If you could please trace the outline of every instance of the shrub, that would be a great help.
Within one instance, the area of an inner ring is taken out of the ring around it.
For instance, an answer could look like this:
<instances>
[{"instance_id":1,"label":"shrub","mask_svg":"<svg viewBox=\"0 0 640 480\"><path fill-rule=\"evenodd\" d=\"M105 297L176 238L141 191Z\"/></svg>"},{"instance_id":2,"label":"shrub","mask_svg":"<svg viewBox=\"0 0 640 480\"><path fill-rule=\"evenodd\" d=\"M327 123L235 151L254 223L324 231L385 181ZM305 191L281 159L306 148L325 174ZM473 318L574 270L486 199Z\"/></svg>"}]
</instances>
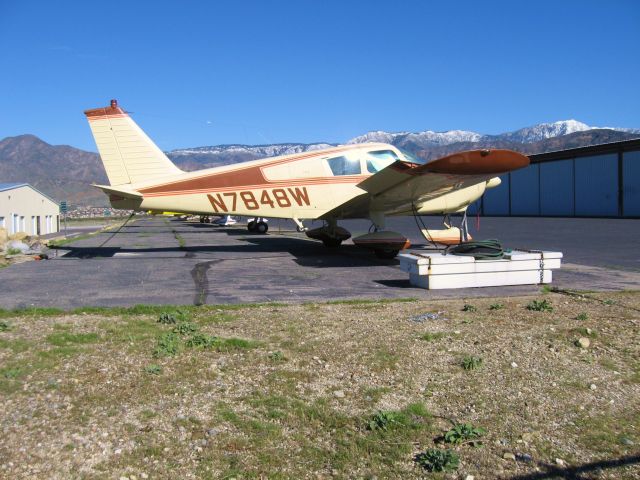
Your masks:
<instances>
[{"instance_id":1,"label":"shrub","mask_svg":"<svg viewBox=\"0 0 640 480\"><path fill-rule=\"evenodd\" d=\"M457 470L459 466L459 456L454 451L445 449L429 449L414 456L414 461L425 470L431 472L451 472Z\"/></svg>"},{"instance_id":2,"label":"shrub","mask_svg":"<svg viewBox=\"0 0 640 480\"><path fill-rule=\"evenodd\" d=\"M504 308L504 304L500 303L494 303L489 306L489 310L499 310Z\"/></svg>"},{"instance_id":3,"label":"shrub","mask_svg":"<svg viewBox=\"0 0 640 480\"><path fill-rule=\"evenodd\" d=\"M4 321L0 321L0 332L8 331L10 329L10 325L8 322Z\"/></svg>"},{"instance_id":4,"label":"shrub","mask_svg":"<svg viewBox=\"0 0 640 480\"><path fill-rule=\"evenodd\" d=\"M467 312L477 312L477 308L474 306L470 304L464 304L462 311Z\"/></svg>"},{"instance_id":5,"label":"shrub","mask_svg":"<svg viewBox=\"0 0 640 480\"><path fill-rule=\"evenodd\" d=\"M588 319L588 317L587 313L581 312L583 313L579 313L576 317L577 320L584 321Z\"/></svg>"}]
</instances>

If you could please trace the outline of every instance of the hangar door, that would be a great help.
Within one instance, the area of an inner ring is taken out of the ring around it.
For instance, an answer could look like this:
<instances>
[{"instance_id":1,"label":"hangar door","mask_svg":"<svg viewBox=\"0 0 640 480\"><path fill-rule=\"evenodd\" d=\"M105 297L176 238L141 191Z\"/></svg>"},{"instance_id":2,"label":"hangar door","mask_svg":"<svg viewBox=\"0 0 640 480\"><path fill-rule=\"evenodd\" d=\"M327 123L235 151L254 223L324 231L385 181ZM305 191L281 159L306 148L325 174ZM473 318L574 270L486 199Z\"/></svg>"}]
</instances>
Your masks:
<instances>
[{"instance_id":1,"label":"hangar door","mask_svg":"<svg viewBox=\"0 0 640 480\"><path fill-rule=\"evenodd\" d=\"M610 154L587 157L579 157L575 159L575 216L618 216L618 154Z\"/></svg>"},{"instance_id":2,"label":"hangar door","mask_svg":"<svg viewBox=\"0 0 640 480\"><path fill-rule=\"evenodd\" d=\"M539 196L539 164L533 164L525 168L511 172L511 186L510 191L511 215L540 215Z\"/></svg>"},{"instance_id":3,"label":"hangar door","mask_svg":"<svg viewBox=\"0 0 640 480\"><path fill-rule=\"evenodd\" d=\"M482 198L482 207L484 215L509 215L509 174L506 174L499 177L501 180L501 184L497 187L485 191L485 192Z\"/></svg>"},{"instance_id":4,"label":"hangar door","mask_svg":"<svg viewBox=\"0 0 640 480\"><path fill-rule=\"evenodd\" d=\"M540 164L540 213L544 216L574 216L574 184L573 173L574 159L548 162Z\"/></svg>"},{"instance_id":5,"label":"hangar door","mask_svg":"<svg viewBox=\"0 0 640 480\"><path fill-rule=\"evenodd\" d=\"M634 151L623 153L623 189L624 193L623 200L623 208L624 216L640 217L640 151Z\"/></svg>"}]
</instances>

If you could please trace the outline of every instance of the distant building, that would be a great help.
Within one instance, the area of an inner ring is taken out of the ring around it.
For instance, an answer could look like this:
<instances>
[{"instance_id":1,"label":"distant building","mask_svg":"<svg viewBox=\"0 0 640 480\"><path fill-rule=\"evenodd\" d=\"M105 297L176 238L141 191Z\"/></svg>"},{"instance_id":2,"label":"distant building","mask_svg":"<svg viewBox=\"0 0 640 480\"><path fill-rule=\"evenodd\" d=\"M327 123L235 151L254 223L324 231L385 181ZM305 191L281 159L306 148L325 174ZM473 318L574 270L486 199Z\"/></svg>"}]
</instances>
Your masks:
<instances>
[{"instance_id":1,"label":"distant building","mask_svg":"<svg viewBox=\"0 0 640 480\"><path fill-rule=\"evenodd\" d=\"M59 204L33 187L26 183L0 183L0 227L6 228L9 234L24 232L30 235L43 235L60 231Z\"/></svg>"},{"instance_id":2,"label":"distant building","mask_svg":"<svg viewBox=\"0 0 640 480\"><path fill-rule=\"evenodd\" d=\"M531 166L501 176L501 185L486 192L482 199L471 206L468 213L475 213L479 210L483 215L492 216L597 217L624 218L640 218L640 139L590 146L530 155Z\"/></svg>"}]
</instances>

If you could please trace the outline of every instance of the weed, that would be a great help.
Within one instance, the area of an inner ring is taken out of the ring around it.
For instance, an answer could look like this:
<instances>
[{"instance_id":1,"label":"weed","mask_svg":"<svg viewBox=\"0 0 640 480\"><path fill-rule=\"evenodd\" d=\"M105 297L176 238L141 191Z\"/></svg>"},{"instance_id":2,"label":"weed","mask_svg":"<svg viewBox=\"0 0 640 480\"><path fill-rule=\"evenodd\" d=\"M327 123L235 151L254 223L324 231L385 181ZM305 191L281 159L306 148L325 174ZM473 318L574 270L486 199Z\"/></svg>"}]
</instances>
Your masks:
<instances>
[{"instance_id":1,"label":"weed","mask_svg":"<svg viewBox=\"0 0 640 480\"><path fill-rule=\"evenodd\" d=\"M451 472L457 470L459 466L459 457L453 450L439 449L429 449L416 455L414 459L417 465L430 472Z\"/></svg>"},{"instance_id":2,"label":"weed","mask_svg":"<svg viewBox=\"0 0 640 480\"><path fill-rule=\"evenodd\" d=\"M421 339L428 342L439 340L444 337L446 336L446 334L442 332L438 332L432 333L433 332L428 332L424 334L419 338Z\"/></svg>"},{"instance_id":3,"label":"weed","mask_svg":"<svg viewBox=\"0 0 640 480\"><path fill-rule=\"evenodd\" d=\"M182 336L184 336L198 332L198 326L190 322L181 322L173 328L173 332Z\"/></svg>"},{"instance_id":4,"label":"weed","mask_svg":"<svg viewBox=\"0 0 640 480\"><path fill-rule=\"evenodd\" d=\"M5 321L0 321L0 332L4 332L10 330L10 328L11 328L9 323Z\"/></svg>"},{"instance_id":5,"label":"weed","mask_svg":"<svg viewBox=\"0 0 640 480\"><path fill-rule=\"evenodd\" d=\"M602 303L605 305L609 306L617 304L616 303L616 301L614 300L609 299L605 299Z\"/></svg>"},{"instance_id":6,"label":"weed","mask_svg":"<svg viewBox=\"0 0 640 480\"><path fill-rule=\"evenodd\" d=\"M159 375L162 371L162 367L156 364L151 364L153 365L149 365L144 369L146 373L154 375Z\"/></svg>"},{"instance_id":7,"label":"weed","mask_svg":"<svg viewBox=\"0 0 640 480\"><path fill-rule=\"evenodd\" d=\"M269 359L275 362L279 362L284 361L287 359L281 351L275 351L270 353L269 354Z\"/></svg>"},{"instance_id":8,"label":"weed","mask_svg":"<svg viewBox=\"0 0 640 480\"><path fill-rule=\"evenodd\" d=\"M444 438L445 443L458 444L468 441L471 441L472 446L477 446L481 444L477 439L487 433L484 429L476 427L468 423L463 423L461 424L457 424L451 429L445 433Z\"/></svg>"},{"instance_id":9,"label":"weed","mask_svg":"<svg viewBox=\"0 0 640 480\"><path fill-rule=\"evenodd\" d=\"M21 370L18 368L9 368L7 369L3 369L2 374L4 378L11 379L16 379L21 374Z\"/></svg>"},{"instance_id":10,"label":"weed","mask_svg":"<svg viewBox=\"0 0 640 480\"><path fill-rule=\"evenodd\" d=\"M367 426L369 430L387 430L398 426L402 426L406 424L407 420L406 416L400 412L394 411L380 411L373 415Z\"/></svg>"},{"instance_id":11,"label":"weed","mask_svg":"<svg viewBox=\"0 0 640 480\"><path fill-rule=\"evenodd\" d=\"M466 356L468 357L464 357L462 361L462 365L463 369L468 370L474 370L478 368L482 365L483 361L482 358L473 356Z\"/></svg>"},{"instance_id":12,"label":"weed","mask_svg":"<svg viewBox=\"0 0 640 480\"><path fill-rule=\"evenodd\" d=\"M161 312L158 318L157 322L162 324L169 325L177 324L179 322L185 322L189 319L185 312L179 310L175 312ZM136 307L141 307L140 305Z\"/></svg>"},{"instance_id":13,"label":"weed","mask_svg":"<svg viewBox=\"0 0 640 480\"><path fill-rule=\"evenodd\" d=\"M463 308L462 306L462 311L467 312L477 312L477 307L474 306L470 304L464 304Z\"/></svg>"},{"instance_id":14,"label":"weed","mask_svg":"<svg viewBox=\"0 0 640 480\"><path fill-rule=\"evenodd\" d=\"M17 248L9 248L7 251L7 255L17 255L22 253L22 250L21 250Z\"/></svg>"},{"instance_id":15,"label":"weed","mask_svg":"<svg viewBox=\"0 0 640 480\"><path fill-rule=\"evenodd\" d=\"M489 310L500 310L504 308L504 304L500 303L494 303L489 306Z\"/></svg>"},{"instance_id":16,"label":"weed","mask_svg":"<svg viewBox=\"0 0 640 480\"><path fill-rule=\"evenodd\" d=\"M56 346L61 347L77 344L85 344L96 343L99 339L98 333L74 333L66 331L61 331L48 335L46 338L49 343Z\"/></svg>"},{"instance_id":17,"label":"weed","mask_svg":"<svg viewBox=\"0 0 640 480\"><path fill-rule=\"evenodd\" d=\"M206 335L201 333L196 333L190 337L184 344L189 348L211 348L215 343L218 337Z\"/></svg>"},{"instance_id":18,"label":"weed","mask_svg":"<svg viewBox=\"0 0 640 480\"><path fill-rule=\"evenodd\" d=\"M583 312L581 313L580 313L576 316L576 320L585 321L589 318L588 317L587 313Z\"/></svg>"},{"instance_id":19,"label":"weed","mask_svg":"<svg viewBox=\"0 0 640 480\"><path fill-rule=\"evenodd\" d=\"M175 356L179 352L180 348L180 337L176 334L172 332L168 332L163 334L158 337L157 344L153 352L153 356L156 357Z\"/></svg>"},{"instance_id":20,"label":"weed","mask_svg":"<svg viewBox=\"0 0 640 480\"><path fill-rule=\"evenodd\" d=\"M552 304L546 299L542 300L532 300L526 307L527 310L533 311L552 312L553 308Z\"/></svg>"}]
</instances>

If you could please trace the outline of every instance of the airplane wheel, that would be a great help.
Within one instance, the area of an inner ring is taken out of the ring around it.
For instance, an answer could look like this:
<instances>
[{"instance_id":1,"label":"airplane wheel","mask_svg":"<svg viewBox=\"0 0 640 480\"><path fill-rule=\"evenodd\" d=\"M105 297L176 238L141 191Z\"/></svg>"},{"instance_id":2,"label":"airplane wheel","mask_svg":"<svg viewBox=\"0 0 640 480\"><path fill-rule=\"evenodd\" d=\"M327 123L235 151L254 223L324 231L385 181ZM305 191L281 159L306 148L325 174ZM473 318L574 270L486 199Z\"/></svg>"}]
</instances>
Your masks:
<instances>
[{"instance_id":1,"label":"airplane wheel","mask_svg":"<svg viewBox=\"0 0 640 480\"><path fill-rule=\"evenodd\" d=\"M256 223L255 221L251 221L247 223L247 228L249 232L255 232L256 230Z\"/></svg>"},{"instance_id":2,"label":"airplane wheel","mask_svg":"<svg viewBox=\"0 0 640 480\"><path fill-rule=\"evenodd\" d=\"M265 222L258 222L255 227L257 233L264 234L268 231L268 224Z\"/></svg>"},{"instance_id":3,"label":"airplane wheel","mask_svg":"<svg viewBox=\"0 0 640 480\"><path fill-rule=\"evenodd\" d=\"M381 259L391 259L395 258L398 254L400 250L390 249L375 249L374 252L377 257Z\"/></svg>"},{"instance_id":4,"label":"airplane wheel","mask_svg":"<svg viewBox=\"0 0 640 480\"><path fill-rule=\"evenodd\" d=\"M325 247L332 248L336 248L340 246L342 242L342 240L335 238L326 238L322 240L322 241L325 246Z\"/></svg>"}]
</instances>

